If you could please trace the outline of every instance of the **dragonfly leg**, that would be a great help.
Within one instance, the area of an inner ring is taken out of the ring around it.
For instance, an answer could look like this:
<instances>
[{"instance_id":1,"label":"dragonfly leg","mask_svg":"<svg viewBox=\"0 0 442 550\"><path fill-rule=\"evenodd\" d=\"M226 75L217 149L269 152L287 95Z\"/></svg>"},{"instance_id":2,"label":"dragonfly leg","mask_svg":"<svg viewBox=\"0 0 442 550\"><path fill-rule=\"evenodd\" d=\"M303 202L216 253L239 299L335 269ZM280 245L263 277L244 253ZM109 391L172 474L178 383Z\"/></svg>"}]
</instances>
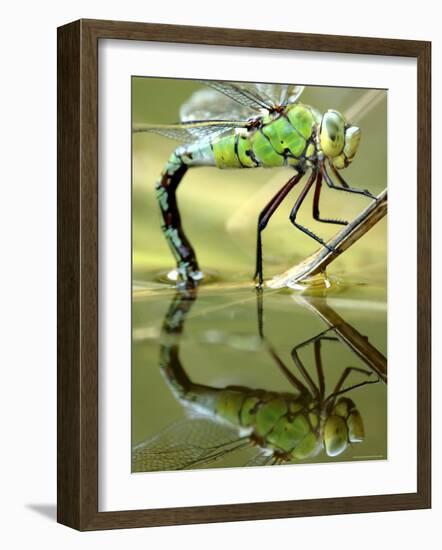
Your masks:
<instances>
[{"instance_id":1,"label":"dragonfly leg","mask_svg":"<svg viewBox=\"0 0 442 550\"><path fill-rule=\"evenodd\" d=\"M308 374L303 364L300 359L298 352L300 349L311 344L314 344L315 364L318 378L319 388L319 395L322 401L325 393L325 381L324 377L321 353L321 344L323 340L330 341L340 341L336 336L331 336L326 334L334 330L334 327L329 327L315 336L304 341L294 347L291 353L293 361L305 378L309 379L309 384L312 389L313 387L316 394L317 394L318 390L312 379Z\"/></svg>"},{"instance_id":2,"label":"dragonfly leg","mask_svg":"<svg viewBox=\"0 0 442 550\"><path fill-rule=\"evenodd\" d=\"M323 339L333 341L338 341L339 339L335 336L327 336L327 333L331 332L335 330L335 326L331 326L318 334L302 342L296 346L295 347L297 350L310 344L315 342L315 341L319 339Z\"/></svg>"},{"instance_id":3,"label":"dragonfly leg","mask_svg":"<svg viewBox=\"0 0 442 550\"><path fill-rule=\"evenodd\" d=\"M308 390L306 386L298 377L293 374L280 357L276 352L274 348L269 344L267 344L268 350L270 354L281 371L290 383L302 393L308 393ZM313 386L315 395L317 392L314 386ZM310 380L306 379L306 381L309 385Z\"/></svg>"},{"instance_id":4,"label":"dragonfly leg","mask_svg":"<svg viewBox=\"0 0 442 550\"><path fill-rule=\"evenodd\" d=\"M297 350L298 346L295 346L292 350L291 355L294 362L296 366L301 373L303 377L307 384L310 388L311 393L319 399L320 397L320 390L311 377L308 372L301 360L298 354Z\"/></svg>"},{"instance_id":5,"label":"dragonfly leg","mask_svg":"<svg viewBox=\"0 0 442 550\"><path fill-rule=\"evenodd\" d=\"M270 219L288 193L300 180L303 177L304 173L299 173L290 179L269 202L261 212L258 219L257 236L256 270L255 272L254 279L258 278L258 282L257 285L259 289L262 286L263 280L262 253L262 240L261 233L266 227Z\"/></svg>"},{"instance_id":6,"label":"dragonfly leg","mask_svg":"<svg viewBox=\"0 0 442 550\"><path fill-rule=\"evenodd\" d=\"M319 202L322 186L322 175L319 171L318 178L317 176L313 202L313 218L320 222L332 224L344 225L348 225L347 221L335 219L321 218L319 208Z\"/></svg>"},{"instance_id":7,"label":"dragonfly leg","mask_svg":"<svg viewBox=\"0 0 442 550\"><path fill-rule=\"evenodd\" d=\"M321 346L322 342L320 338L314 341L314 345L315 363L318 379L319 387L319 391L320 401L322 402L324 398L325 394L325 380L322 361Z\"/></svg>"},{"instance_id":8,"label":"dragonfly leg","mask_svg":"<svg viewBox=\"0 0 442 550\"><path fill-rule=\"evenodd\" d=\"M366 380L356 384L346 387L342 389L344 382L352 371L357 372L364 374L368 377L372 375L372 371L370 371L355 367L347 367L342 374L335 387L333 391L327 398L325 402L331 401L331 403L327 406L331 408L334 404L338 396L357 388L362 387L366 385L378 383L380 380L379 376L376 380Z\"/></svg>"},{"instance_id":9,"label":"dragonfly leg","mask_svg":"<svg viewBox=\"0 0 442 550\"><path fill-rule=\"evenodd\" d=\"M202 278L202 274L199 268L194 249L187 238L182 228L180 215L176 197L176 190L181 180L188 168L179 155L175 151L170 158L163 171L159 180L156 185L156 193L162 217L162 229L174 256L175 257L180 278L185 281L194 280L198 280Z\"/></svg>"},{"instance_id":10,"label":"dragonfly leg","mask_svg":"<svg viewBox=\"0 0 442 550\"><path fill-rule=\"evenodd\" d=\"M296 201L293 207L289 217L292 224L304 233L309 236L328 249L330 252L339 253L339 251L327 245L325 241L309 229L296 222L296 217L298 213L299 209L306 197L310 189L314 183L317 177L317 171L313 170L307 182Z\"/></svg>"},{"instance_id":11,"label":"dragonfly leg","mask_svg":"<svg viewBox=\"0 0 442 550\"><path fill-rule=\"evenodd\" d=\"M343 191L350 193L363 195L373 200L377 200L377 197L373 195L370 191L351 187L346 182L335 167L331 166L332 170L334 174L338 180L340 182L341 186L336 185L328 173L325 166L323 160L320 164L320 169L321 173L325 180L328 186L333 189Z\"/></svg>"},{"instance_id":12,"label":"dragonfly leg","mask_svg":"<svg viewBox=\"0 0 442 550\"><path fill-rule=\"evenodd\" d=\"M257 310L258 328L258 332L261 340L264 340L264 320L263 297L263 293L262 288L257 288L256 292L257 298Z\"/></svg>"}]
</instances>

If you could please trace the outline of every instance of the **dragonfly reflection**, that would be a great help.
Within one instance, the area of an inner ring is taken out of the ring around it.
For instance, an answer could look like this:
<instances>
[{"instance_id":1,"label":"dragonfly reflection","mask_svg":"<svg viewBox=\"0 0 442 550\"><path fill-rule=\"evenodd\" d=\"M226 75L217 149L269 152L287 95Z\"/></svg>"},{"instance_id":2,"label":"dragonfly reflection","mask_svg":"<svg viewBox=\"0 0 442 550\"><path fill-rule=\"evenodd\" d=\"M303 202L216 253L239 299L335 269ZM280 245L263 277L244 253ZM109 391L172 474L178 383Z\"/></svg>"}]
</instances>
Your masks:
<instances>
[{"instance_id":1,"label":"dragonfly reflection","mask_svg":"<svg viewBox=\"0 0 442 550\"><path fill-rule=\"evenodd\" d=\"M173 395L185 406L189 416L134 447L132 458L133 472L176 470L196 468L218 461L230 454L248 448L254 450L252 458L245 461L244 466L293 463L312 458L323 452L332 457L340 455L350 445L364 440L363 420L354 402L349 396L354 389L386 380L386 372L383 368L381 354L327 305L320 313L324 318L328 314L335 317L336 324L294 347L291 353L294 369L288 367L265 336L263 325L262 295L258 292L258 329L262 344L290 385L290 391L279 392L234 385L219 388L193 382L186 372L180 358L180 342L187 317L197 297L197 288L178 289L165 318L162 329L160 368ZM347 367L342 369L338 381L327 394L321 348L324 341L339 341L348 345L370 368ZM311 376L300 357L300 350L309 346L313 348L316 376ZM361 380L349 386L348 378L351 373L356 373ZM354 334L359 335L365 345L352 345ZM373 356L378 360L376 369L373 365Z\"/></svg>"}]
</instances>

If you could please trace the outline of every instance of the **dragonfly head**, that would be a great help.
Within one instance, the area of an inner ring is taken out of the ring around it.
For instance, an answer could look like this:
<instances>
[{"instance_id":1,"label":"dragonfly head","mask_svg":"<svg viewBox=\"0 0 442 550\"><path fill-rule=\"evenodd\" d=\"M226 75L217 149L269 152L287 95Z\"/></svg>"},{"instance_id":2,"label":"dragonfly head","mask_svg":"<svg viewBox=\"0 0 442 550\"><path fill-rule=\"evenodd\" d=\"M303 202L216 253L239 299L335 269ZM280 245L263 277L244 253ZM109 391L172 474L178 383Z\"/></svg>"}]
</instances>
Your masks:
<instances>
[{"instance_id":1,"label":"dragonfly head","mask_svg":"<svg viewBox=\"0 0 442 550\"><path fill-rule=\"evenodd\" d=\"M362 418L354 403L351 399L342 397L336 404L327 418L325 422L323 433L323 439L327 455L333 457L341 454L347 447L349 443L354 443L363 441L364 437L364 428Z\"/></svg>"},{"instance_id":2,"label":"dragonfly head","mask_svg":"<svg viewBox=\"0 0 442 550\"><path fill-rule=\"evenodd\" d=\"M347 167L352 161L355 155L359 145L361 134L360 128L356 126L347 124L343 116L337 111L333 110L329 110L322 116L319 133L319 140L321 148L326 157L330 160L335 168L340 169Z\"/></svg>"}]
</instances>

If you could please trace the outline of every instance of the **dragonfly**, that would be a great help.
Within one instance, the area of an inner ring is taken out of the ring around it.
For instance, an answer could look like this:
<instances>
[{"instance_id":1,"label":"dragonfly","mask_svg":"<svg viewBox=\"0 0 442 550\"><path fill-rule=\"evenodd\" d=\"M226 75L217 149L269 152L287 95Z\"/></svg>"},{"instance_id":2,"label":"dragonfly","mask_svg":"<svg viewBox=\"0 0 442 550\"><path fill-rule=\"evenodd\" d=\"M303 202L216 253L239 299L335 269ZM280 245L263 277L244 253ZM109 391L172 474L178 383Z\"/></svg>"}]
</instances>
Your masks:
<instances>
[{"instance_id":1,"label":"dragonfly","mask_svg":"<svg viewBox=\"0 0 442 550\"><path fill-rule=\"evenodd\" d=\"M290 191L308 174L307 179L288 217L293 226L336 254L340 251L331 247L317 234L297 221L297 214L310 189L314 186L313 219L328 224L347 225L348 221L321 217L319 203L323 181L334 190L363 195L373 200L377 198L368 191L350 186L339 172L350 165L357 153L362 129L346 120L340 112L331 109L322 114L313 107L299 102L305 86L282 84L250 84L215 81L203 81L206 87L195 92L180 108L180 122L167 125L139 125L134 127L134 133L148 132L162 135L183 143L170 156L156 184L156 194L162 217L162 230L176 261L178 279L182 281L197 281L203 278L195 252L183 229L176 194L179 184L189 168L201 166L212 166L221 169L241 169L285 167L295 172L260 212L257 223L256 264L254 279L261 288L263 283L262 233L273 215Z\"/></svg>"},{"instance_id":2,"label":"dragonfly","mask_svg":"<svg viewBox=\"0 0 442 550\"><path fill-rule=\"evenodd\" d=\"M342 454L348 446L360 443L365 438L363 420L354 402L348 395L353 390L369 384L378 383L380 379L368 380L374 371L353 367L344 368L334 388L327 394L321 347L324 341L338 341L332 327L294 347L291 353L297 375L286 365L264 335L262 309L262 293L258 298L259 335L274 362L289 382L292 391L279 392L233 385L219 388L193 382L186 371L180 357L180 342L187 316L196 299L197 287L178 289L163 323L160 356L160 369L173 395L185 408L187 417L169 426L158 434L134 446L132 456L132 472L194 469L216 462L247 448L252 456L242 465L247 466L261 466L294 463L317 456L323 449L330 458ZM307 370L300 356L300 350L313 344L317 383ZM352 372L359 373L363 379L359 382L348 386L344 384Z\"/></svg>"}]
</instances>

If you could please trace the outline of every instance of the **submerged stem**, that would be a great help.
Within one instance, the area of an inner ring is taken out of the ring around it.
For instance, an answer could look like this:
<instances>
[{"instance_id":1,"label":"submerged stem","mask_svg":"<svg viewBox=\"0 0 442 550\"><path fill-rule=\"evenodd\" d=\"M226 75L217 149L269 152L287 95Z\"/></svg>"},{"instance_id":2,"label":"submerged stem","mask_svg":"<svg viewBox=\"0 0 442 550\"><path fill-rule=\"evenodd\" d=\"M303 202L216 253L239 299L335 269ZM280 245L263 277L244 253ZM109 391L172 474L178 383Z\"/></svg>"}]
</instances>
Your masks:
<instances>
[{"instance_id":1,"label":"submerged stem","mask_svg":"<svg viewBox=\"0 0 442 550\"><path fill-rule=\"evenodd\" d=\"M353 351L383 382L387 383L387 359L378 349L369 342L368 338L357 331L353 326L348 323L329 305L325 299L305 296L299 296L295 299L300 303L306 306L320 317L333 330L337 337Z\"/></svg>"}]
</instances>

